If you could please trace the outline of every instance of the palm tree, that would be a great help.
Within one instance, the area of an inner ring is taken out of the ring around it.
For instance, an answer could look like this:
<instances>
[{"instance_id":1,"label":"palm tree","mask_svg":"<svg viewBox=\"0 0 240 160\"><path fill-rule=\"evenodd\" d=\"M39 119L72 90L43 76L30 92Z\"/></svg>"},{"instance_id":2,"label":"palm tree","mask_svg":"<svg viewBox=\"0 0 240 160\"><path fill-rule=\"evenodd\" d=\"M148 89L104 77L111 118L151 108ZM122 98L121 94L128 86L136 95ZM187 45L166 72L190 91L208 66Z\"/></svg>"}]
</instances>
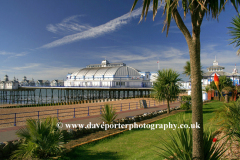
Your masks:
<instances>
[{"instance_id":1,"label":"palm tree","mask_svg":"<svg viewBox=\"0 0 240 160\"><path fill-rule=\"evenodd\" d=\"M180 92L180 87L176 83L182 79L178 78L179 76L180 75L171 69L162 69L164 70L159 70L157 73L156 81L154 82L153 89L153 96L157 101L167 100L168 107L167 112L168 113L170 113L170 109L169 102L171 102L175 100Z\"/></svg>"},{"instance_id":2,"label":"palm tree","mask_svg":"<svg viewBox=\"0 0 240 160\"><path fill-rule=\"evenodd\" d=\"M14 151L14 153L11 158L14 159L14 158L25 159L29 159L36 158L45 159L50 157L55 156L62 152L63 137L61 131L57 128L56 124L58 122L56 118L51 118L51 117L44 120L42 120L28 119L26 123L26 128L21 128L21 129L17 131L17 135L24 141L20 144L18 150Z\"/></svg>"},{"instance_id":3,"label":"palm tree","mask_svg":"<svg viewBox=\"0 0 240 160\"><path fill-rule=\"evenodd\" d=\"M229 30L229 34L234 38L231 39L231 43L229 44L235 44L235 48L236 47L240 46L240 15L236 16L232 19L231 25L232 23L233 27L228 27L230 31ZM240 49L239 50L238 48L237 55L240 55Z\"/></svg>"},{"instance_id":4,"label":"palm tree","mask_svg":"<svg viewBox=\"0 0 240 160\"><path fill-rule=\"evenodd\" d=\"M190 61L186 61L186 65L184 66L184 70L183 75L184 73L187 77L188 75L190 80L191 76L191 72ZM202 65L201 68L201 75L203 75Z\"/></svg>"},{"instance_id":5,"label":"palm tree","mask_svg":"<svg viewBox=\"0 0 240 160\"><path fill-rule=\"evenodd\" d=\"M111 124L116 118L117 117L116 110L113 109L112 106L111 106L108 104L106 104L102 110L101 119L102 120L107 124Z\"/></svg>"},{"instance_id":6,"label":"palm tree","mask_svg":"<svg viewBox=\"0 0 240 160\"><path fill-rule=\"evenodd\" d=\"M200 123L200 128L193 129L193 160L203 159L204 155L203 140L203 116L202 109L203 105L202 100L201 72L200 57L200 35L202 20L205 15L209 17L212 16L213 19L217 19L221 11L225 9L225 5L228 0L167 0L161 0L160 1L164 3L164 9L163 14L165 14L165 21L163 31L167 28L166 34L167 36L172 18L174 19L178 27L183 34L185 38L188 45L190 57L191 71L191 80L192 102L192 123ZM140 21L141 21L145 15L145 19L146 19L150 4L151 1L153 1L152 5L153 7L153 21L156 15L159 6L158 1L160 0L143 0L143 6ZM179 12L183 11L185 18L188 12L191 16L192 30L192 35L191 35L182 18ZM236 11L240 3L240 0L230 0ZM132 12L139 0L135 0L131 9ZM182 2L182 9L178 6L180 6L179 2Z\"/></svg>"},{"instance_id":7,"label":"palm tree","mask_svg":"<svg viewBox=\"0 0 240 160\"><path fill-rule=\"evenodd\" d=\"M184 70L183 75L184 73L187 77L188 75L190 79L191 75L191 71L190 66L190 61L187 61L185 67L184 65Z\"/></svg>"}]
</instances>

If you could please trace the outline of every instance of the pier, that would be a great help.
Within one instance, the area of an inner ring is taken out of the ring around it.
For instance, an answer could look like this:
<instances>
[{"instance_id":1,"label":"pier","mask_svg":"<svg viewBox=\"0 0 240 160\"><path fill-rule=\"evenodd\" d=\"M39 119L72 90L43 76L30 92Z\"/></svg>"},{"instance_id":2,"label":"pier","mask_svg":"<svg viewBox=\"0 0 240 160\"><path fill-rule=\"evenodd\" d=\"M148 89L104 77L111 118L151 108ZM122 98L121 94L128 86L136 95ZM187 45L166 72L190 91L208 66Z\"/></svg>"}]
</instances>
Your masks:
<instances>
[{"instance_id":1,"label":"pier","mask_svg":"<svg viewBox=\"0 0 240 160\"><path fill-rule=\"evenodd\" d=\"M146 97L150 97L151 92L152 88L125 88L91 87L40 87L28 86L24 86L17 89L0 89L0 100L1 104L38 104L61 103L67 103L72 102L70 103L78 102L86 100L95 100L118 99L137 98Z\"/></svg>"}]
</instances>

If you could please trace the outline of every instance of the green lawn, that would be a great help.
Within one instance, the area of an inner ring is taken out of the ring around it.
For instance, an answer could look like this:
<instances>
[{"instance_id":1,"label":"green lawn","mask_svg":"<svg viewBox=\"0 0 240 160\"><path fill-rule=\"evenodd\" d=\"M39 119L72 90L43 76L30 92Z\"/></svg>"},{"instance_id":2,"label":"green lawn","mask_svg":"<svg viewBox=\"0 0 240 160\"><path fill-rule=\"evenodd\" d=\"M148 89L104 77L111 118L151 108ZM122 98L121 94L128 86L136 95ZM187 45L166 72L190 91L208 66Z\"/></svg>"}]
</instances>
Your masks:
<instances>
[{"instance_id":1,"label":"green lawn","mask_svg":"<svg viewBox=\"0 0 240 160\"><path fill-rule=\"evenodd\" d=\"M161 138L168 134L171 129L166 130L160 129L153 130L147 129L139 129L133 130L124 132L124 133L95 142L78 147L74 149L70 152L59 159L65 160L68 159L82 159L86 160L101 159L127 159L131 160L144 159L150 159L152 160L160 158L158 154L159 151L157 147L159 147L162 145L158 142ZM209 127L216 128L213 126L211 126L211 122L209 120L215 115L214 111L224 104L221 102L215 101L211 103L205 104L203 110L204 126L207 130ZM179 113L174 115L155 122L153 124L168 124L169 122L173 123L177 123L177 117L184 113ZM186 118L191 118L191 111L187 111L183 114L185 114Z\"/></svg>"}]
</instances>

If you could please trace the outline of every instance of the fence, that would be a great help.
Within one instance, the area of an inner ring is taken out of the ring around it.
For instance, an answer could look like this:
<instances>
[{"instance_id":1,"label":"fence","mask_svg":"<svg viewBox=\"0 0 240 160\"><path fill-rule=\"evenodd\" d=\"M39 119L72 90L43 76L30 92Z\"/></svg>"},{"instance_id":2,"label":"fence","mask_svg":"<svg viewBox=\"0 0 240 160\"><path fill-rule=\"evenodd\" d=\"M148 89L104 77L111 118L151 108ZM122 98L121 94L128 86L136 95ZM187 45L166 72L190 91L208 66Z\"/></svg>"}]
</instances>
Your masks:
<instances>
[{"instance_id":1,"label":"fence","mask_svg":"<svg viewBox=\"0 0 240 160\"><path fill-rule=\"evenodd\" d=\"M42 110L27 112L10 113L6 114L0 114L1 119L0 120L0 127L7 127L11 126L24 125L26 121L28 118L37 119L43 119L49 116L53 117L57 117L59 120L75 118L88 116L93 115L97 115L102 114L101 112L104 105L98 105L96 106L78 107L59 109L46 110ZM138 109L140 108L140 103L138 102L131 102L127 103L124 103L112 104L113 108L118 112L129 110ZM165 102L163 101L160 103L154 100L148 100L147 103L148 107L153 107L159 105L166 104L166 100Z\"/></svg>"}]
</instances>

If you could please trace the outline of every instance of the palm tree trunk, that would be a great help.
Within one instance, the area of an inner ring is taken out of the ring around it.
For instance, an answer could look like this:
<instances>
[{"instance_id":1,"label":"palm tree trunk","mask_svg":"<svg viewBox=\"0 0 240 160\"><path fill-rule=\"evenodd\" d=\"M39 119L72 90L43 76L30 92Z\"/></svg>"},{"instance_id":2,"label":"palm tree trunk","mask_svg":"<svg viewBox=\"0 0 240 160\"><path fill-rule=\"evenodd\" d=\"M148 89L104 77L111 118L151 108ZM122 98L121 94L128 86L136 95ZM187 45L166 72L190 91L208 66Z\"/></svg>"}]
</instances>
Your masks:
<instances>
[{"instance_id":1,"label":"palm tree trunk","mask_svg":"<svg viewBox=\"0 0 240 160\"><path fill-rule=\"evenodd\" d=\"M193 151L192 155L194 160L203 160L204 158L203 137L203 120L202 105L203 107L202 98L201 75L200 58L200 28L195 27L195 33L193 33L191 42L189 43L188 44L190 56L191 72L191 86L192 109L192 123L195 124L200 124L200 128L193 128Z\"/></svg>"},{"instance_id":2,"label":"palm tree trunk","mask_svg":"<svg viewBox=\"0 0 240 160\"><path fill-rule=\"evenodd\" d=\"M192 157L193 155L193 160L204 160L203 136L203 116L202 109L203 105L202 100L201 74L200 59L200 28L205 11L202 7L196 7L199 6L197 2L193 0L193 8L196 8L196 10L191 12L192 26L192 36L191 36L180 15L177 10L178 9L173 10L173 17L179 29L180 29L184 36L188 45L190 57L191 73L191 95L192 101L191 99L192 105L192 123L196 125L197 127L196 123L200 125L200 128L191 129L193 130L193 150Z\"/></svg>"}]
</instances>

